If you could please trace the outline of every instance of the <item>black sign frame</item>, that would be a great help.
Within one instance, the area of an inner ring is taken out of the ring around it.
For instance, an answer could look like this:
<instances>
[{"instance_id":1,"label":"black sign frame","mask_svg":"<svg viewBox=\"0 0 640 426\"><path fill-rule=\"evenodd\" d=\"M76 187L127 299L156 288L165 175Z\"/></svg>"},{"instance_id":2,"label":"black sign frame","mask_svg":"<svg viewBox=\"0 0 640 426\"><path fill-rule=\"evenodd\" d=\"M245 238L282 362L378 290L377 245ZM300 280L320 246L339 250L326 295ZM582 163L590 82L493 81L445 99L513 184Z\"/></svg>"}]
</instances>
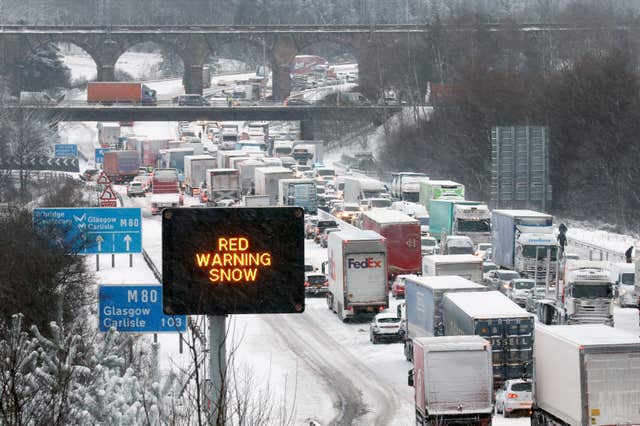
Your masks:
<instances>
[{"instance_id":1,"label":"black sign frame","mask_svg":"<svg viewBox=\"0 0 640 426\"><path fill-rule=\"evenodd\" d=\"M170 208L162 211L163 268L163 309L165 314L208 315L294 313L303 313L305 306L304 283L304 213L301 207L274 207L240 208ZM220 279L222 268L226 274L236 269L255 273L255 280L251 282L241 280L237 282ZM219 263L225 253L237 254L234 265ZM262 255L261 263L255 264L258 255Z\"/></svg>"}]
</instances>

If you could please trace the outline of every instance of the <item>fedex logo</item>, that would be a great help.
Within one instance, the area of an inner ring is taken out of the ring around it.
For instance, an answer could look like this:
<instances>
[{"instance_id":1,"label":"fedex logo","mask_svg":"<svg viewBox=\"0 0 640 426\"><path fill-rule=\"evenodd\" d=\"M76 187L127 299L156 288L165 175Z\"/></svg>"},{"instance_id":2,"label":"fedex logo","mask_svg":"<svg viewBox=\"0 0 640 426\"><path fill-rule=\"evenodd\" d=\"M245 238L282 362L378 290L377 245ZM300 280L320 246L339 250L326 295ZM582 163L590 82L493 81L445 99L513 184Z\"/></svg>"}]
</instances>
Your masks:
<instances>
[{"instance_id":1,"label":"fedex logo","mask_svg":"<svg viewBox=\"0 0 640 426\"><path fill-rule=\"evenodd\" d=\"M377 261L370 257L362 261L358 261L353 258L347 258L348 269L354 268L358 269L381 268L382 266L382 261Z\"/></svg>"}]
</instances>

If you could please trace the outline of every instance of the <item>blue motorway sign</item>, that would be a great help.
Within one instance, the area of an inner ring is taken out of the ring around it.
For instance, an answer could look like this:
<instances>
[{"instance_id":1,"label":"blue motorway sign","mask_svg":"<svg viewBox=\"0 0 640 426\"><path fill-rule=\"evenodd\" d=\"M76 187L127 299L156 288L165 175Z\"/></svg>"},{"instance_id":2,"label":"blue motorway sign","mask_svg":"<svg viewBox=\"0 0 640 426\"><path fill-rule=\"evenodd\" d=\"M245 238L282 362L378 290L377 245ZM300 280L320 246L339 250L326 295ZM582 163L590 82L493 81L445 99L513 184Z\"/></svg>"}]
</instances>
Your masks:
<instances>
[{"instance_id":1,"label":"blue motorway sign","mask_svg":"<svg viewBox=\"0 0 640 426\"><path fill-rule=\"evenodd\" d=\"M59 158L78 158L78 146L75 144L54 144L54 157Z\"/></svg>"},{"instance_id":2,"label":"blue motorway sign","mask_svg":"<svg viewBox=\"0 0 640 426\"><path fill-rule=\"evenodd\" d=\"M110 150L108 149L110 148L96 148L95 150L94 161L96 164L100 164L104 162L104 153Z\"/></svg>"},{"instance_id":3,"label":"blue motorway sign","mask_svg":"<svg viewBox=\"0 0 640 426\"><path fill-rule=\"evenodd\" d=\"M146 332L150 333L165 332L186 332L186 315L164 315L162 304L162 285L100 285L99 290L99 331L104 332L109 331L110 327L114 327L120 332Z\"/></svg>"},{"instance_id":4,"label":"blue motorway sign","mask_svg":"<svg viewBox=\"0 0 640 426\"><path fill-rule=\"evenodd\" d=\"M140 208L39 208L34 210L34 223L36 227L44 232L54 240L60 240L76 250L80 254L140 253L142 249L142 220Z\"/></svg>"}]
</instances>

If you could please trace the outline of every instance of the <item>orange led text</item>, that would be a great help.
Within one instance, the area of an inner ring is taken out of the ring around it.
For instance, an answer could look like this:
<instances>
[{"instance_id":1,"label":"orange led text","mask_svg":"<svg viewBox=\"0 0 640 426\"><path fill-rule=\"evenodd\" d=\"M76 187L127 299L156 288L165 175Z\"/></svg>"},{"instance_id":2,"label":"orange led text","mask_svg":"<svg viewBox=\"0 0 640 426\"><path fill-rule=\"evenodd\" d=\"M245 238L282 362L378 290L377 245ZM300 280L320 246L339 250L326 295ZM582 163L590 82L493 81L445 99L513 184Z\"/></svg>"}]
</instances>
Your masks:
<instances>
[{"instance_id":1,"label":"orange led text","mask_svg":"<svg viewBox=\"0 0 640 426\"><path fill-rule=\"evenodd\" d=\"M267 252L250 252L249 239L241 237L234 238L219 238L216 245L216 252L204 253L196 253L196 263L199 268L206 268L209 270L208 279L213 283L248 282L256 282L258 275L258 268L271 266L271 254Z\"/></svg>"}]
</instances>

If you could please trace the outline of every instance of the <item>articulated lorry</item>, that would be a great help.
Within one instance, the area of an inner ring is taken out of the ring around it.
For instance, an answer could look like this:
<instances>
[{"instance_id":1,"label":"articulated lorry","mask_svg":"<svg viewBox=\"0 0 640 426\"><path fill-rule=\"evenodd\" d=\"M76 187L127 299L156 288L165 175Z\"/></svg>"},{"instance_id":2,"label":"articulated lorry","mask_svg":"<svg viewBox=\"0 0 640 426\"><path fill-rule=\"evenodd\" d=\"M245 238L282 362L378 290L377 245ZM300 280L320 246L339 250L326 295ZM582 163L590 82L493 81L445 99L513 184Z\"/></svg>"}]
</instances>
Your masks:
<instances>
[{"instance_id":1,"label":"articulated lorry","mask_svg":"<svg viewBox=\"0 0 640 426\"><path fill-rule=\"evenodd\" d=\"M384 237L372 231L338 231L329 234L328 245L329 292L327 296L327 305L343 321L358 317L364 317L371 318L389 306L387 284L387 248Z\"/></svg>"},{"instance_id":2,"label":"articulated lorry","mask_svg":"<svg viewBox=\"0 0 640 426\"><path fill-rule=\"evenodd\" d=\"M425 337L415 339L414 344L415 357L413 370L410 369L408 383L415 388L414 394L416 425L474 425L491 426L493 406L492 353L490 342L478 336L448 336L446 337Z\"/></svg>"},{"instance_id":3,"label":"articulated lorry","mask_svg":"<svg viewBox=\"0 0 640 426\"><path fill-rule=\"evenodd\" d=\"M497 291L486 291L482 292L465 292L445 293L443 300L443 307L444 329L445 335L478 335L490 341L493 354L493 375L494 387L499 387L505 380L522 378L526 374L531 374L533 349L534 316L516 304L503 294Z\"/></svg>"},{"instance_id":4,"label":"articulated lorry","mask_svg":"<svg viewBox=\"0 0 640 426\"><path fill-rule=\"evenodd\" d=\"M404 354L408 361L413 361L413 339L424 337L443 336L444 330L442 304L444 294L451 292L480 291L487 291L487 287L455 275L435 277L428 277L412 275L408 275L405 280L405 293L406 301L404 305L405 319ZM402 311L401 305L398 310Z\"/></svg>"},{"instance_id":5,"label":"articulated lorry","mask_svg":"<svg viewBox=\"0 0 640 426\"><path fill-rule=\"evenodd\" d=\"M317 203L316 182L312 179L279 179L279 186L278 205L287 206L298 206L304 208L305 214L313 215L317 214Z\"/></svg>"},{"instance_id":6,"label":"articulated lorry","mask_svg":"<svg viewBox=\"0 0 640 426\"><path fill-rule=\"evenodd\" d=\"M492 237L492 260L500 268L515 270L523 277L534 279L539 282L554 281L556 276L557 242L553 228L553 216L529 210L493 210L491 219Z\"/></svg>"},{"instance_id":7,"label":"articulated lorry","mask_svg":"<svg viewBox=\"0 0 640 426\"><path fill-rule=\"evenodd\" d=\"M490 242L491 237L490 226L491 214L486 204L480 202L460 200L452 200L438 199L432 200L429 210L430 222L429 220L430 234L440 241L447 236L468 236L476 244Z\"/></svg>"},{"instance_id":8,"label":"articulated lorry","mask_svg":"<svg viewBox=\"0 0 640 426\"><path fill-rule=\"evenodd\" d=\"M391 279L397 275L402 274L418 274L421 270L421 242L420 225L418 221L402 213L396 211L379 209L363 212L361 217L362 229L374 231L386 238L386 244L388 248L388 262L389 266L388 271Z\"/></svg>"},{"instance_id":9,"label":"articulated lorry","mask_svg":"<svg viewBox=\"0 0 640 426\"><path fill-rule=\"evenodd\" d=\"M156 91L141 83L125 82L89 82L87 85L87 103L102 103L106 104L119 103L126 103L148 105L156 105L157 102Z\"/></svg>"},{"instance_id":10,"label":"articulated lorry","mask_svg":"<svg viewBox=\"0 0 640 426\"><path fill-rule=\"evenodd\" d=\"M613 326L614 322L613 313L613 280L611 276L609 263L601 261L571 260L565 260L562 265L563 277L559 279L556 287L558 291L552 293L553 297L537 300L537 312L540 322L547 324L591 324L598 323Z\"/></svg>"},{"instance_id":11,"label":"articulated lorry","mask_svg":"<svg viewBox=\"0 0 640 426\"><path fill-rule=\"evenodd\" d=\"M568 325L548 326L536 325L534 353L532 426L581 426L640 425L640 381L637 374L640 370L640 339L635 335L603 325Z\"/></svg>"}]
</instances>

